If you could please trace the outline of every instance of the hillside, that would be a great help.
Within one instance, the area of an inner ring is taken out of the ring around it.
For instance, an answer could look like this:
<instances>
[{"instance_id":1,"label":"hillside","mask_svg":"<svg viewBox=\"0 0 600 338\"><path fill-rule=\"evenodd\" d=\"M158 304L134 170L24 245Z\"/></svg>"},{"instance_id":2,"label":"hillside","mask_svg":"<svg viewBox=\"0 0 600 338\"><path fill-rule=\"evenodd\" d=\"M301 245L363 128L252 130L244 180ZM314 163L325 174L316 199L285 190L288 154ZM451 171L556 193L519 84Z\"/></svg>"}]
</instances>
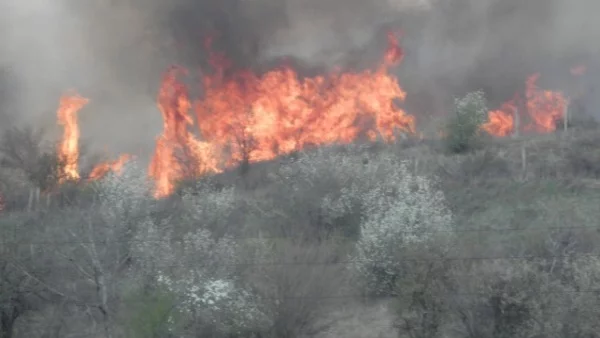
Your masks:
<instances>
[{"instance_id":1,"label":"hillside","mask_svg":"<svg viewBox=\"0 0 600 338\"><path fill-rule=\"evenodd\" d=\"M463 154L449 154L442 140L407 139L392 143L369 143L320 147L196 180L182 182L174 195L162 200L153 199L144 173L131 161L121 174L111 174L98 181L62 187L59 193L38 202L14 199L0 215L2 236L1 315L15 320L2 328L16 337L77 337L102 331L113 337L183 336L242 337L261 335L265 337L385 337L406 336L497 337L597 335L598 298L595 293L600 277L598 220L600 216L600 132L594 128L573 128L568 131L511 138L483 138L477 148ZM19 194L18 185L4 195Z\"/></svg>"}]
</instances>

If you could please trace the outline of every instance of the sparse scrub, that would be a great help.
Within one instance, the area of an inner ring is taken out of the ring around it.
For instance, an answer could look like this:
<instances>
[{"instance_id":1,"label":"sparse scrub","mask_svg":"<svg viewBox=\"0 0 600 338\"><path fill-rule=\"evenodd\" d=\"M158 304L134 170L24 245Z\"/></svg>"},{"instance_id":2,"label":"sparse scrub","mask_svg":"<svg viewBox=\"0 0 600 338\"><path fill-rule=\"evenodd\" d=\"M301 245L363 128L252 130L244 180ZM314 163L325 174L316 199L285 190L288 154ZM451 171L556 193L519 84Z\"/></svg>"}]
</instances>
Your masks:
<instances>
[{"instance_id":1,"label":"sparse scrub","mask_svg":"<svg viewBox=\"0 0 600 338\"><path fill-rule=\"evenodd\" d=\"M567 169L575 175L582 175L600 179L600 138L597 132L593 133L585 134L581 137L577 138L565 151L568 165Z\"/></svg>"},{"instance_id":2,"label":"sparse scrub","mask_svg":"<svg viewBox=\"0 0 600 338\"><path fill-rule=\"evenodd\" d=\"M282 337L286 338L310 336L318 334L332 324L327 320L323 320L327 313L333 309L349 292L345 272L345 265L337 263L344 259L335 242L327 241L319 243L308 243L291 239L269 246L268 256L256 261L261 262L253 266L249 266L246 272L250 284L257 295L264 313L269 315L269 325L266 332L266 337Z\"/></svg>"},{"instance_id":3,"label":"sparse scrub","mask_svg":"<svg viewBox=\"0 0 600 338\"><path fill-rule=\"evenodd\" d=\"M375 332L405 338L599 337L597 289L600 279L598 218L600 200L594 163L597 134L587 131L581 134L551 135L495 140L484 148L458 155L445 153L425 141L409 148L394 144L332 146L300 152L274 162L251 165L242 185L225 174L182 183L176 195L155 201L145 171L132 162L119 174L110 174L96 182L70 182L57 188L49 204L27 210L29 188L35 185L18 167L0 168L4 194L10 204L0 216L0 312L3 337L57 337L92 336L116 338L135 337L293 338L310 336L318 338L374 336ZM26 168L33 173L45 171L49 166L38 160L39 169ZM522 165L521 148L527 148L527 166Z\"/></svg>"}]
</instances>

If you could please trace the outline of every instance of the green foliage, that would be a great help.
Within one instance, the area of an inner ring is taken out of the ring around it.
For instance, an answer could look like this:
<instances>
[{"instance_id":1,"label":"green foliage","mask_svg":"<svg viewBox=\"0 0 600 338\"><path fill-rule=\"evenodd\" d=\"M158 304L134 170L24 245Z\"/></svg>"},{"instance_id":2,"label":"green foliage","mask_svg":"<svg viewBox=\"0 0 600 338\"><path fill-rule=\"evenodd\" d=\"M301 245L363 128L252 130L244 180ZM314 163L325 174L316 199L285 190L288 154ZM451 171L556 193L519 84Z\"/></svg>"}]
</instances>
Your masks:
<instances>
[{"instance_id":1,"label":"green foliage","mask_svg":"<svg viewBox=\"0 0 600 338\"><path fill-rule=\"evenodd\" d=\"M126 337L133 338L159 338L176 337L179 329L181 318L176 306L177 304L175 298L170 293L159 290L148 292L135 291L124 297L122 310L124 321L123 325Z\"/></svg>"},{"instance_id":2,"label":"green foliage","mask_svg":"<svg viewBox=\"0 0 600 338\"><path fill-rule=\"evenodd\" d=\"M485 122L488 109L484 93L482 91L470 92L463 98L455 100L454 114L447 123L445 130L445 143L447 150L453 153L463 153L469 151L478 147L479 138L481 133L481 125Z\"/></svg>"}]
</instances>

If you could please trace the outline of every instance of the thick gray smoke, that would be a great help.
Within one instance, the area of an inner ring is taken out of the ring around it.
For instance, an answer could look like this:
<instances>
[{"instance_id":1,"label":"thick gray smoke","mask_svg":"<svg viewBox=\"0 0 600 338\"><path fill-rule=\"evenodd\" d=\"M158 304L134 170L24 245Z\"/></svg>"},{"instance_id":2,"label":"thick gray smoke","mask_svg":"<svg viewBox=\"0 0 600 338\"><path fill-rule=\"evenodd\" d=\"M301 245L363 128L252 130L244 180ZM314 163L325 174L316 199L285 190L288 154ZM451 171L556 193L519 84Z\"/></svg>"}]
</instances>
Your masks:
<instances>
[{"instance_id":1,"label":"thick gray smoke","mask_svg":"<svg viewBox=\"0 0 600 338\"><path fill-rule=\"evenodd\" d=\"M7 0L0 5L0 36L2 40L0 57L0 124L6 125L8 120L51 126L55 124L54 111L61 93L72 88L91 99L91 103L81 114L82 134L100 147L106 145L110 151L147 151L160 129L160 116L153 103L162 72L169 64L180 63L193 69L207 66L202 40L209 34L216 33L215 48L222 50L240 67L250 67L260 70L284 57L290 57L307 70L325 70L337 65L360 68L375 64L385 46L385 29L396 27L403 31L402 43L407 56L398 71L401 82L408 93L408 110L422 117L443 112L454 95L480 88L485 89L494 105L506 100L522 86L527 75L541 71L543 86L571 92L576 82L588 81L585 88L593 88L599 58L600 24L595 18L600 3L593 0L243 0L129 0L125 1ZM580 63L588 67L588 74L575 82L569 73L569 68ZM585 104L591 109L599 104L591 93Z\"/></svg>"}]
</instances>

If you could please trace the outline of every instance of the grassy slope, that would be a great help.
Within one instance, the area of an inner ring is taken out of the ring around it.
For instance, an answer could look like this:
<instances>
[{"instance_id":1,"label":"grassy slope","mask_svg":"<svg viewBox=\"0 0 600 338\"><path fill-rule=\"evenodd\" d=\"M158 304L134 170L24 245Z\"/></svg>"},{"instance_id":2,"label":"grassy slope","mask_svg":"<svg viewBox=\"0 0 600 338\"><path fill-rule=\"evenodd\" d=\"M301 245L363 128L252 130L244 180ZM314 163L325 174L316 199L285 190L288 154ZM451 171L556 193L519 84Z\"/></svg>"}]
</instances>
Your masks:
<instances>
[{"instance_id":1,"label":"grassy slope","mask_svg":"<svg viewBox=\"0 0 600 338\"><path fill-rule=\"evenodd\" d=\"M460 232L462 248L458 248L457 254L463 253L470 256L498 256L529 254L533 247L542 247L549 233L558 227L600 227L600 130L573 131L568 135L554 134L523 137L519 139L488 140L481 150L467 155L450 155L442 153L440 145L435 142L417 142L410 144L374 145L369 151L384 151L412 162L412 166L420 173L437 176L454 214L459 229L505 229L504 231ZM369 314L373 312L373 308L361 306L343 310L342 319L322 337L329 337L343 332L350 337L350 332L360 335L369 332L372 337L393 337L394 333L390 330L391 314L385 310L376 311L379 317L375 321ZM280 159L269 163L263 163L253 166L243 181L255 194L257 190L268 190L269 186L262 186L268 174L277 167ZM584 236L587 231L599 232L597 229L580 229L572 230ZM231 173L219 178L225 181L231 180ZM516 231L506 229L520 229Z\"/></svg>"}]
</instances>

